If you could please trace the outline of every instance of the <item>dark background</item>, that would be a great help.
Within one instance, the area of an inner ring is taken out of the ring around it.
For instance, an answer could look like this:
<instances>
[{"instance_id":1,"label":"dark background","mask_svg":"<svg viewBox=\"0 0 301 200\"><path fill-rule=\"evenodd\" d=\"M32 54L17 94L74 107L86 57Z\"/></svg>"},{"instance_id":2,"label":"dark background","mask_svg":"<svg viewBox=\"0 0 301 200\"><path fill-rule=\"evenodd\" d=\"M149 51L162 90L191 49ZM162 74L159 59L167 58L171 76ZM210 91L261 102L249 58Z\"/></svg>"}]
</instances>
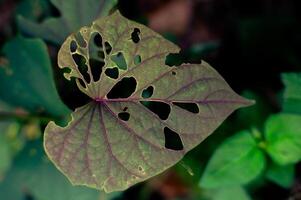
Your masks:
<instances>
[{"instance_id":1,"label":"dark background","mask_svg":"<svg viewBox=\"0 0 301 200\"><path fill-rule=\"evenodd\" d=\"M301 70L301 0L295 0L120 0L117 6L121 13L128 18L145 24L177 44L182 48L181 55L177 58L184 62L199 63L202 59L208 62L221 74L234 90L239 93L250 90L262 98L270 113L280 111L279 97L283 88L280 77L281 72L296 72ZM242 128L250 128L246 125L237 123L235 114L228 119L226 123L204 142L186 156L184 160L191 167L195 175L192 177L182 165L178 165L162 175L156 177L145 183L139 184L126 191L121 198L130 200L139 199L148 199L152 200L185 198L190 193L197 193L193 188L198 182L202 170L213 151L224 139ZM67 92L62 87L68 84L72 89L72 85L62 78L61 72L56 66L56 55L58 48L51 44L48 44L59 93L65 103L72 109L84 104L88 99L78 91L71 89ZM14 0L1 0L0 5L0 47L18 31L14 19L14 11L20 1ZM267 183L260 187L251 188L251 195L256 199L287 199L291 196L300 193L300 166L294 186L289 189L283 189L272 183ZM47 15L59 16L60 14L53 6L50 13L42 14L39 20L42 21Z\"/></svg>"}]
</instances>

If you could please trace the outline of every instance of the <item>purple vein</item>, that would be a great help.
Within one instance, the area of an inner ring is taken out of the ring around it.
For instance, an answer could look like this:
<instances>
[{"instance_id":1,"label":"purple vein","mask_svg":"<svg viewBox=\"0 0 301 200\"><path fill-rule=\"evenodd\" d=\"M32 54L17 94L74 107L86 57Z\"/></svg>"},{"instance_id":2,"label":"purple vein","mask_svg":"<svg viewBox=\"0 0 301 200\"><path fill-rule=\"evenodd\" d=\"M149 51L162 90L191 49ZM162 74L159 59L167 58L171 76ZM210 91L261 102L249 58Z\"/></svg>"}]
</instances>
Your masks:
<instances>
[{"instance_id":1,"label":"purple vein","mask_svg":"<svg viewBox=\"0 0 301 200\"><path fill-rule=\"evenodd\" d=\"M93 179L94 183L97 184L96 178L92 176L92 173L90 168L90 164L89 157L87 151L87 146L91 129L91 126L95 111L96 106L94 106L91 113L88 123L87 129L87 133L85 135L84 141L72 154L67 167L67 171L71 171L72 164L74 163L76 156L79 152L81 150L84 148L85 150L85 161L84 161L87 168L89 175L94 178Z\"/></svg>"},{"instance_id":2,"label":"purple vein","mask_svg":"<svg viewBox=\"0 0 301 200\"><path fill-rule=\"evenodd\" d=\"M127 129L129 133L133 135L133 136L138 138L149 144L154 147L156 147L156 148L161 150L165 150L164 148L153 143L136 133L135 131L124 122L118 118L118 117L111 109L106 103L102 103L109 112L123 127Z\"/></svg>"},{"instance_id":3,"label":"purple vein","mask_svg":"<svg viewBox=\"0 0 301 200\"><path fill-rule=\"evenodd\" d=\"M90 109L91 108L87 109L87 111L76 121L74 123L67 132L63 138L62 146L61 147L59 151L59 155L58 153L56 160L58 160L58 163L61 163L61 159L66 143L68 139L72 132L72 129L76 127L87 114L89 113ZM60 131L59 133L61 133Z\"/></svg>"},{"instance_id":4,"label":"purple vein","mask_svg":"<svg viewBox=\"0 0 301 200\"><path fill-rule=\"evenodd\" d=\"M98 105L100 117L100 123L103 130L104 131L102 131L105 142L107 146L107 148L112 159L113 157L114 159L114 160L120 164L127 172L140 178L141 178L141 176L131 171L116 157L113 152L110 143L106 129L105 124L103 118L103 112L101 108L101 106L100 104ZM111 159L110 160L110 165L108 167L112 168L111 167ZM110 170L108 176L110 177Z\"/></svg>"},{"instance_id":5,"label":"purple vein","mask_svg":"<svg viewBox=\"0 0 301 200\"><path fill-rule=\"evenodd\" d=\"M165 99L168 99L172 97L186 89L196 83L199 82L211 80L221 80L215 77L201 77L201 78L194 80L193 80L186 85L180 88L173 93Z\"/></svg>"}]
</instances>

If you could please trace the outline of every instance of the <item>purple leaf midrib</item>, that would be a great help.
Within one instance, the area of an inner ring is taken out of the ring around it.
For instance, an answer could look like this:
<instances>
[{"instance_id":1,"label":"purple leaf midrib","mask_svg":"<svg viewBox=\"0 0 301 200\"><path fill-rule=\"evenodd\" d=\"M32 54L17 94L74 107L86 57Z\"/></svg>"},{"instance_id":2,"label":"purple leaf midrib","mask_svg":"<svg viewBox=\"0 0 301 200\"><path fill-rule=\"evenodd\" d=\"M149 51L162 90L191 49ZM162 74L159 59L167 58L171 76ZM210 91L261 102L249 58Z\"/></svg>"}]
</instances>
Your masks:
<instances>
[{"instance_id":1,"label":"purple leaf midrib","mask_svg":"<svg viewBox=\"0 0 301 200\"><path fill-rule=\"evenodd\" d=\"M134 172L133 172L126 167L113 153L111 146L111 145L108 138L108 134L106 130L105 124L103 118L103 112L101 108L102 108L101 105L98 105L100 118L101 128L102 126L103 131L102 131L104 139L105 139L105 142L109 151L110 157L110 164L111 166L112 158L117 162L129 173L136 176L137 177L142 178L142 177ZM108 174L109 177L112 175ZM109 172L110 174L110 171Z\"/></svg>"}]
</instances>

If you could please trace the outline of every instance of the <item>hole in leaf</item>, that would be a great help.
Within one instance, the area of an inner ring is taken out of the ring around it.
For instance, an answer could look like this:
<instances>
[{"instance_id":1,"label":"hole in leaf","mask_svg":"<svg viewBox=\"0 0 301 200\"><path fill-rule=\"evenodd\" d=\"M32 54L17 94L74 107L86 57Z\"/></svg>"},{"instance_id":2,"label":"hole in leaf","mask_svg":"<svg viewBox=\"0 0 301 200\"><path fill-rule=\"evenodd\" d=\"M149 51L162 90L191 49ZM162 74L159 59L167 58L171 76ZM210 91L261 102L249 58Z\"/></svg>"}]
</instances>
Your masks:
<instances>
[{"instance_id":1,"label":"hole in leaf","mask_svg":"<svg viewBox=\"0 0 301 200\"><path fill-rule=\"evenodd\" d=\"M143 98L149 98L153 95L154 87L153 86L149 86L149 87L143 90L142 95Z\"/></svg>"},{"instance_id":2,"label":"hole in leaf","mask_svg":"<svg viewBox=\"0 0 301 200\"><path fill-rule=\"evenodd\" d=\"M134 43L138 43L140 40L139 33L140 35L140 30L138 28L134 28L134 30L131 35L131 38Z\"/></svg>"},{"instance_id":3,"label":"hole in leaf","mask_svg":"<svg viewBox=\"0 0 301 200\"><path fill-rule=\"evenodd\" d=\"M107 95L107 98L110 99L123 98L127 98L131 96L136 89L137 83L135 78L133 77L126 77L124 78L114 85L114 86Z\"/></svg>"},{"instance_id":4,"label":"hole in leaf","mask_svg":"<svg viewBox=\"0 0 301 200\"><path fill-rule=\"evenodd\" d=\"M94 59L89 59L89 63L91 71L93 78L93 79L95 82L99 80L100 78L101 72L102 74L102 69L105 63L101 61Z\"/></svg>"},{"instance_id":5,"label":"hole in leaf","mask_svg":"<svg viewBox=\"0 0 301 200\"><path fill-rule=\"evenodd\" d=\"M96 46L101 47L102 47L102 38L100 34L96 32L97 33L93 33L94 36L91 37L95 38L93 40Z\"/></svg>"},{"instance_id":6,"label":"hole in leaf","mask_svg":"<svg viewBox=\"0 0 301 200\"><path fill-rule=\"evenodd\" d=\"M161 120L166 120L169 116L171 110L170 105L162 102L154 101L141 101L140 103L147 108L152 112L158 116Z\"/></svg>"},{"instance_id":7,"label":"hole in leaf","mask_svg":"<svg viewBox=\"0 0 301 200\"><path fill-rule=\"evenodd\" d=\"M167 127L164 128L165 142L165 147L168 149L175 150L179 151L177 150L183 150L183 144L180 137L178 133L175 132Z\"/></svg>"},{"instance_id":8,"label":"hole in leaf","mask_svg":"<svg viewBox=\"0 0 301 200\"><path fill-rule=\"evenodd\" d=\"M172 71L172 75L176 75L177 73L174 71Z\"/></svg>"},{"instance_id":9,"label":"hole in leaf","mask_svg":"<svg viewBox=\"0 0 301 200\"><path fill-rule=\"evenodd\" d=\"M182 64L184 59L183 58L180 54L171 53L167 55L165 60L165 64L169 66L178 66Z\"/></svg>"},{"instance_id":10,"label":"hole in leaf","mask_svg":"<svg viewBox=\"0 0 301 200\"><path fill-rule=\"evenodd\" d=\"M77 32L74 36L76 40L80 47L84 47L83 48L87 46L87 44L80 32Z\"/></svg>"},{"instance_id":11,"label":"hole in leaf","mask_svg":"<svg viewBox=\"0 0 301 200\"><path fill-rule=\"evenodd\" d=\"M130 114L127 112L120 112L118 115L119 118L124 121L128 121L130 117Z\"/></svg>"},{"instance_id":12,"label":"hole in leaf","mask_svg":"<svg viewBox=\"0 0 301 200\"><path fill-rule=\"evenodd\" d=\"M117 79L119 75L119 72L117 67L113 67L115 68L107 68L105 72L105 74L109 77L113 79Z\"/></svg>"},{"instance_id":13,"label":"hole in leaf","mask_svg":"<svg viewBox=\"0 0 301 200\"><path fill-rule=\"evenodd\" d=\"M77 79L82 87L86 88L86 86L83 80L79 78Z\"/></svg>"},{"instance_id":14,"label":"hole in leaf","mask_svg":"<svg viewBox=\"0 0 301 200\"><path fill-rule=\"evenodd\" d=\"M136 55L134 58L134 64L137 65L141 63L141 56L140 55Z\"/></svg>"},{"instance_id":15,"label":"hole in leaf","mask_svg":"<svg viewBox=\"0 0 301 200\"><path fill-rule=\"evenodd\" d=\"M73 39L70 44L70 50L73 54L77 49L77 45L75 41Z\"/></svg>"},{"instance_id":16,"label":"hole in leaf","mask_svg":"<svg viewBox=\"0 0 301 200\"><path fill-rule=\"evenodd\" d=\"M128 109L128 107L124 107L123 110L123 111L127 111Z\"/></svg>"},{"instance_id":17,"label":"hole in leaf","mask_svg":"<svg viewBox=\"0 0 301 200\"><path fill-rule=\"evenodd\" d=\"M88 68L86 64L86 60L85 57L79 54L72 54L73 59L75 63L76 63L78 68L80 72L83 76L87 83L88 82L89 84L90 80L90 77L88 73Z\"/></svg>"},{"instance_id":18,"label":"hole in leaf","mask_svg":"<svg viewBox=\"0 0 301 200\"><path fill-rule=\"evenodd\" d=\"M125 59L123 55L123 53L119 52L118 54L111 56L111 60L117 65L119 69L126 70L127 68L127 64Z\"/></svg>"},{"instance_id":19,"label":"hole in leaf","mask_svg":"<svg viewBox=\"0 0 301 200\"><path fill-rule=\"evenodd\" d=\"M198 112L199 114L199 108L197 104L195 103L181 103L173 102L173 104L183 109L184 109L189 112L197 114Z\"/></svg>"},{"instance_id":20,"label":"hole in leaf","mask_svg":"<svg viewBox=\"0 0 301 200\"><path fill-rule=\"evenodd\" d=\"M142 166L138 166L138 170L141 172L145 171L144 170Z\"/></svg>"},{"instance_id":21,"label":"hole in leaf","mask_svg":"<svg viewBox=\"0 0 301 200\"><path fill-rule=\"evenodd\" d=\"M107 54L110 54L112 49L111 45L107 42L105 42L105 50Z\"/></svg>"}]
</instances>

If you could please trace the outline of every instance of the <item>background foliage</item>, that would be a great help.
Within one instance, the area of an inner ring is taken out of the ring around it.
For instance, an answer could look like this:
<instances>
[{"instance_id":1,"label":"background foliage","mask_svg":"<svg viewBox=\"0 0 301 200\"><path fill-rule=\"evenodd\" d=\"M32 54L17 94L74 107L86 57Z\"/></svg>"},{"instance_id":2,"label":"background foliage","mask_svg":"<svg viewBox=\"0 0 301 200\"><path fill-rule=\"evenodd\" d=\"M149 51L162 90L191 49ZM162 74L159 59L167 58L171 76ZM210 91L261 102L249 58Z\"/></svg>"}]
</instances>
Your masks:
<instances>
[{"instance_id":1,"label":"background foliage","mask_svg":"<svg viewBox=\"0 0 301 200\"><path fill-rule=\"evenodd\" d=\"M0 43L1 47L0 72L0 198L13 200L26 199L46 200L51 196L52 200L69 199L83 200L90 199L190 199L233 200L256 199L300 199L301 122L301 73L300 75L301 55L300 1L295 0L259 1L211 0L205 1L189 0L149 0L91 1L82 6L75 0L66 0L63 5L54 0L0 0ZM58 48L66 35L98 16L108 14L107 5L120 9L122 14L131 19L145 24L180 46L183 50L180 56L172 58L171 62L197 62L202 59L206 60L220 72L235 90L247 97L258 101L255 106L238 111L233 115L209 138L186 156L179 164L162 174L148 181L133 187L124 192L107 196L99 192L82 187L73 187L66 179L46 158L41 145L44 127L51 119L61 124L66 124L71 110L86 103L88 99L76 89L75 83L66 81L56 64ZM60 25L62 19L70 28ZM79 19L74 21L74 15ZM107 6L100 7L101 3Z\"/></svg>"}]
</instances>

